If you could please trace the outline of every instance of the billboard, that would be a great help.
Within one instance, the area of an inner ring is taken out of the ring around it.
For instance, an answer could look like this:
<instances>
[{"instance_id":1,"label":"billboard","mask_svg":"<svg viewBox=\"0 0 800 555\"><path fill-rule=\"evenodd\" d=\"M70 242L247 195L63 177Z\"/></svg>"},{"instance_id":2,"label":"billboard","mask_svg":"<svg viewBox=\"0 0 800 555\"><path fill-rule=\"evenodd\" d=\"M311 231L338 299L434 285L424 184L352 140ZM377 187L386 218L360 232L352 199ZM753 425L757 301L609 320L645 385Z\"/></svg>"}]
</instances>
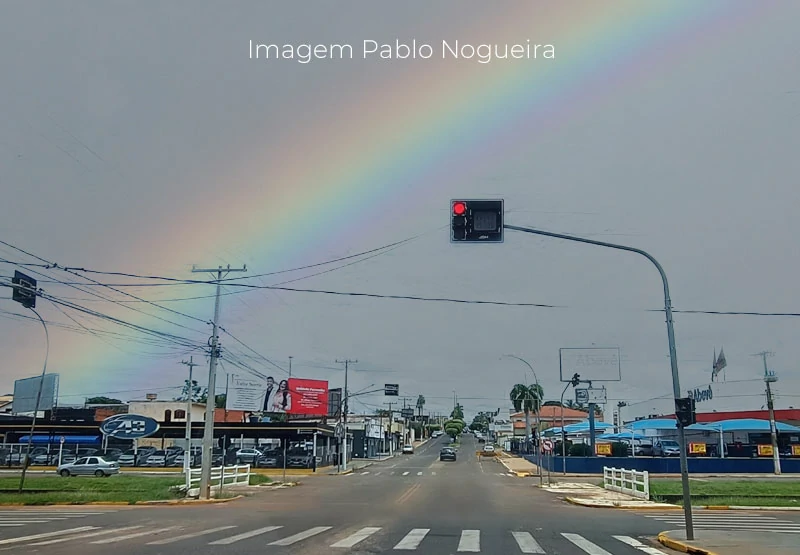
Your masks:
<instances>
[{"instance_id":1,"label":"billboard","mask_svg":"<svg viewBox=\"0 0 800 555\"><path fill-rule=\"evenodd\" d=\"M560 381L565 382L570 381L575 373L579 374L581 380L596 381L621 381L620 348L560 348L559 352L560 364Z\"/></svg>"},{"instance_id":2,"label":"billboard","mask_svg":"<svg viewBox=\"0 0 800 555\"><path fill-rule=\"evenodd\" d=\"M328 417L333 418L339 418L342 405L342 388L335 388L329 389L328 398Z\"/></svg>"},{"instance_id":3,"label":"billboard","mask_svg":"<svg viewBox=\"0 0 800 555\"><path fill-rule=\"evenodd\" d=\"M56 405L59 378L59 374L52 373L50 374L45 374L44 379L40 376L17 380L15 381L12 408L13 414L28 413L33 413L36 409L36 403L40 383L42 384L41 397L39 402L38 411L52 410Z\"/></svg>"},{"instance_id":4,"label":"billboard","mask_svg":"<svg viewBox=\"0 0 800 555\"><path fill-rule=\"evenodd\" d=\"M264 380L252 377L232 375L228 383L228 394L226 398L226 409L250 412L260 412L269 414L278 413L297 415L328 416L328 382L324 380L319 380L292 378L277 381L272 377L268 377Z\"/></svg>"}]
</instances>

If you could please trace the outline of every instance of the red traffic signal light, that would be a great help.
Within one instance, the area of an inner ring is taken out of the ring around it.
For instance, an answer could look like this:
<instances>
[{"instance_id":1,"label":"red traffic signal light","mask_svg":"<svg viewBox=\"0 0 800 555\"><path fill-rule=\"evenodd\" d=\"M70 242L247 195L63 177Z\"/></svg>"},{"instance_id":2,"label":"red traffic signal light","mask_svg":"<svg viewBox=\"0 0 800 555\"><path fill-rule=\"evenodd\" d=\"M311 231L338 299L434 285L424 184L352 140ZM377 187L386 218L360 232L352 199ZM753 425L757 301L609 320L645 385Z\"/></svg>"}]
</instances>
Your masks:
<instances>
[{"instance_id":1,"label":"red traffic signal light","mask_svg":"<svg viewBox=\"0 0 800 555\"><path fill-rule=\"evenodd\" d=\"M452 206L453 214L457 216L463 216L466 212L466 204L461 201L455 201Z\"/></svg>"}]
</instances>

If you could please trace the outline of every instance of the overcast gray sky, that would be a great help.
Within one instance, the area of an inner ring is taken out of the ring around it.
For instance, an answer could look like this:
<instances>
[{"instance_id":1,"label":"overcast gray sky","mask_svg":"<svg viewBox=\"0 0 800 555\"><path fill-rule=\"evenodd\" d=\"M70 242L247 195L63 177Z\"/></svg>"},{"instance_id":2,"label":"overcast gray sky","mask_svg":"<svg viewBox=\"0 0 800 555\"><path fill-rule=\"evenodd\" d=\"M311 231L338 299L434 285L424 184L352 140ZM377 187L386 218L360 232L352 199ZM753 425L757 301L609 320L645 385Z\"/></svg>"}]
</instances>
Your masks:
<instances>
[{"instance_id":1,"label":"overcast gray sky","mask_svg":"<svg viewBox=\"0 0 800 555\"><path fill-rule=\"evenodd\" d=\"M667 269L676 310L800 312L797 289L800 188L800 41L796 29L800 8L797 2L707 2L616 2L600 10L593 1L562 4L455 2L419 3L239 2L228 5L196 1L125 5L120 2L4 2L0 30L0 69L3 79L0 119L0 239L65 266L192 279L191 266L247 265L249 275L278 271L346 256L422 234L394 250L307 270L243 281L264 286L308 276L285 287L382 294L558 305L555 309L353 297L288 291L225 288L221 324L242 344L223 334L224 371L243 361L267 375L285 376L262 355L285 369L293 356L293 375L343 382L337 359L357 359L349 379L354 391L399 382L402 396L426 395L430 412L451 410L454 389L469 412L506 407L509 388L526 377L523 364L498 357L509 352L531 361L549 399L559 398L559 347L613 346L621 348L623 383L608 385L611 402L623 399L649 413L652 398L671 393L667 342L658 274L643 257L509 232L504 245L450 246L447 233L448 201L455 196L505 198L508 222L631 245L652 252ZM40 299L39 311L52 325L49 370L61 374L61 403L71 404L98 393L129 400L151 391L170 397L186 375L180 361L191 354L205 365L201 350L141 344L148 336ZM682 389L708 383L713 349L726 348L728 380L758 379L762 362L750 354L766 349L776 352L770 363L780 374L778 408L800 405L800 318L675 314ZM205 323L213 314L213 298L161 303L180 315L140 302L213 295L213 288L200 285L124 288L138 299L92 285L79 290L47 281L86 281L62 271L28 267L48 275L40 286L52 296L145 327L205 343L210 330ZM40 324L11 315L28 312L9 300L0 300L1 390L11 392L14 380L39 374L45 352ZM441 60L441 42L526 43L555 45L555 60ZM353 43L353 60L250 60L249 40L264 43ZM433 44L437 55L429 60L362 60L359 49L364 38L391 43L397 38ZM18 262L40 261L0 244L0 258ZM352 405L357 412L383 405L382 395L371 395ZM107 284L145 282L95 274L87 276ZM761 386L756 386L742 408L759 408ZM20 267L1 263L0 276ZM129 301L125 307L97 298Z\"/></svg>"}]
</instances>

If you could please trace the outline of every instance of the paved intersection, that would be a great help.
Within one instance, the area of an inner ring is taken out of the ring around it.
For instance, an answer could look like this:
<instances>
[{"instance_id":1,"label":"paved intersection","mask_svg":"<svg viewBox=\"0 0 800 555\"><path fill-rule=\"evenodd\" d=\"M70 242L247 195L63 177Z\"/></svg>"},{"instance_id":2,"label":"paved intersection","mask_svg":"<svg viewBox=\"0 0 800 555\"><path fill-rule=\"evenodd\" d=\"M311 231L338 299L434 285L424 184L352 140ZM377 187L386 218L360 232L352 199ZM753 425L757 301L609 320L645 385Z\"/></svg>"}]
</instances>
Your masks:
<instances>
[{"instance_id":1,"label":"paved intersection","mask_svg":"<svg viewBox=\"0 0 800 555\"><path fill-rule=\"evenodd\" d=\"M669 550L649 540L667 527L661 521L625 511L599 511L565 504L554 495L533 486L538 482L509 476L502 465L492 460L477 460L475 439L465 438L457 462L439 462L438 453L444 442L431 442L419 448L415 454L383 461L347 476L322 475L305 478L299 487L268 491L228 504L184 506L122 507L63 520L52 520L54 508L44 522L13 528L0 528L0 551L12 553L46 553L50 555L105 555L112 550L117 555L178 555L190 551L195 555L223 553L312 555L334 553L361 555L412 551L427 555L452 555L456 553L579 555L663 555Z\"/></svg>"}]
</instances>

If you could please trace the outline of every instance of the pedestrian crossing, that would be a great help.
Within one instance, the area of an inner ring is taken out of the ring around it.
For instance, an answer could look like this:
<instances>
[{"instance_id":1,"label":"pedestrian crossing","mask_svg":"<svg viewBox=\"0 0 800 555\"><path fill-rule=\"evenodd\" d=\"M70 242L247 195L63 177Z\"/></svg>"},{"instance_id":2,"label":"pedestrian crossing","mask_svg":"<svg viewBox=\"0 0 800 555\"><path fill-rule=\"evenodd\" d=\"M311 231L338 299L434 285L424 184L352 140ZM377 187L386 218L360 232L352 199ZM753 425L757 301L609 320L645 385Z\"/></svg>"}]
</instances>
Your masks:
<instances>
[{"instance_id":1,"label":"pedestrian crossing","mask_svg":"<svg viewBox=\"0 0 800 555\"><path fill-rule=\"evenodd\" d=\"M695 509L692 514L693 520L693 527L697 529L739 531L750 531L792 533L800 534L800 522L795 522L772 515L753 512L701 510ZM669 511L654 513L641 511L636 513L642 516L668 524L676 529L685 528L684 511Z\"/></svg>"},{"instance_id":2,"label":"pedestrian crossing","mask_svg":"<svg viewBox=\"0 0 800 555\"><path fill-rule=\"evenodd\" d=\"M407 470L375 471L363 470L344 475L350 477L356 476L367 477L388 477L392 476L409 478L416 477L446 475L447 471L429 471ZM487 475L496 475L502 477L518 477L513 472L483 472Z\"/></svg>"},{"instance_id":3,"label":"pedestrian crossing","mask_svg":"<svg viewBox=\"0 0 800 555\"><path fill-rule=\"evenodd\" d=\"M41 524L56 521L64 521L83 518L115 511L68 510L36 509L27 509L15 510L0 510L0 529Z\"/></svg>"},{"instance_id":4,"label":"pedestrian crossing","mask_svg":"<svg viewBox=\"0 0 800 555\"><path fill-rule=\"evenodd\" d=\"M17 549L21 552L32 547L63 545L81 546L83 551L105 551L110 547L116 550L132 549L138 551L144 546L172 545L179 549L182 543L190 545L184 549L197 549L202 544L214 547L214 552L221 551L224 545L237 549L247 541L266 552L285 553L281 548L305 548L308 543L315 549L328 549L334 553L380 553L421 550L427 553L497 553L499 549L505 553L552 555L566 552L593 555L667 555L663 551L632 536L603 534L591 538L574 532L544 533L538 538L530 531L512 530L500 533L490 532L486 538L480 529L466 529L456 533L428 528L413 528L409 530L391 530L379 526L347 527L337 528L329 525L293 528L289 525L272 525L246 530L234 524L205 529L189 530L190 525L142 525L114 527L82 526L61 530L0 539L0 550Z\"/></svg>"}]
</instances>

